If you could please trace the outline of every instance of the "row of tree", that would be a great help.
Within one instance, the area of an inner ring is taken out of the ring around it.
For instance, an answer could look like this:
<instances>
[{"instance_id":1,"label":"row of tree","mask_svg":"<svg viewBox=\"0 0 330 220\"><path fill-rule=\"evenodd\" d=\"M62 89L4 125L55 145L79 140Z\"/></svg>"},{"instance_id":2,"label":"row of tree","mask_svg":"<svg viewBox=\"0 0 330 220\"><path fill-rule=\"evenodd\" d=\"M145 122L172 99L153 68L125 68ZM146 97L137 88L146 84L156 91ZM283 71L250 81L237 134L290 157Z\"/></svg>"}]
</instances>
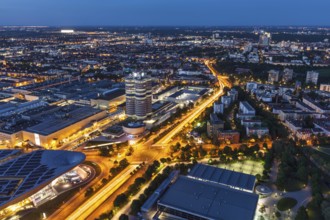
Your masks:
<instances>
[{"instance_id":1,"label":"row of tree","mask_svg":"<svg viewBox=\"0 0 330 220\"><path fill-rule=\"evenodd\" d=\"M140 189L143 184L151 179L154 173L156 173L160 165L160 162L157 160L155 160L152 164L148 166L147 170L145 172L142 177L140 177L136 178L133 184L131 184L125 192L118 195L115 199L113 203L113 205L115 208L119 208L126 204L128 202L128 198L131 196L135 195Z\"/></svg>"},{"instance_id":2,"label":"row of tree","mask_svg":"<svg viewBox=\"0 0 330 220\"><path fill-rule=\"evenodd\" d=\"M168 166L164 169L162 173L157 175L150 183L148 187L144 190L143 194L140 195L138 199L133 200L131 204L131 214L136 216L138 212L140 212L141 207L144 203L161 184L169 175L173 170L179 170L181 174L187 174L189 169L194 165L192 164L185 164L181 163L179 164L175 164L174 168L173 166Z\"/></svg>"}]
</instances>

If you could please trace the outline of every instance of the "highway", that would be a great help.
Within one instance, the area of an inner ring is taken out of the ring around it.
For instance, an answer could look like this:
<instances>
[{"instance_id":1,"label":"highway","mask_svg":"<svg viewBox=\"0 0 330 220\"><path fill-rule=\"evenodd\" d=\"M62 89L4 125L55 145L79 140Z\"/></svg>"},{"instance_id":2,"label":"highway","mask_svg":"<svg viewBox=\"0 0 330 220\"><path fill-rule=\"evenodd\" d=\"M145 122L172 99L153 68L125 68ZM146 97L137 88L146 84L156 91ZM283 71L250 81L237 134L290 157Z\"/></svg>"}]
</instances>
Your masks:
<instances>
[{"instance_id":1,"label":"highway","mask_svg":"<svg viewBox=\"0 0 330 220\"><path fill-rule=\"evenodd\" d=\"M135 169L136 169L137 165L130 165L115 178L108 183L100 190L90 198L71 214L65 219L70 220L85 219L97 208L111 195L119 188L121 187L123 183L128 180L131 176L131 172Z\"/></svg>"},{"instance_id":2,"label":"highway","mask_svg":"<svg viewBox=\"0 0 330 220\"><path fill-rule=\"evenodd\" d=\"M225 86L231 87L231 84L228 82L227 77L221 76L212 65L213 63L210 61L205 61L205 63L208 67L214 76L217 77L219 84L219 90L215 93L209 98L195 108L189 113L186 116L179 125L178 125L170 132L157 142L154 146L163 146L168 144L174 136L180 132L186 125L192 122L209 106L219 99L220 96L223 95L223 90Z\"/></svg>"},{"instance_id":3,"label":"highway","mask_svg":"<svg viewBox=\"0 0 330 220\"><path fill-rule=\"evenodd\" d=\"M212 61L206 61L205 63L213 74L216 76L219 82L219 90L218 90L199 105L182 117L181 122L171 131L155 144L152 146L161 146L161 148L151 147L153 138L146 140L145 142L133 145L135 151L130 159L130 162L135 161L152 161L162 157L166 157L167 153L166 145L170 143L171 139L182 130L182 128L197 118L205 109L207 107L213 104L223 93L224 86L231 86L226 77L220 75L212 66ZM89 199L84 198L84 193L79 193L80 194L79 198L71 199L62 205L61 209L56 211L49 219L89 219L92 215L94 218L97 210L105 210L108 205L104 202L112 195L117 194L116 190L120 189L131 176L130 173L133 170L129 169L124 171L101 189ZM101 165L101 174L97 179L98 182L109 174L109 164L103 159L96 155L94 156L88 153L87 159L95 162ZM136 166L129 166L135 169ZM96 180L92 182L96 185ZM156 134L151 136L158 136Z\"/></svg>"}]
</instances>

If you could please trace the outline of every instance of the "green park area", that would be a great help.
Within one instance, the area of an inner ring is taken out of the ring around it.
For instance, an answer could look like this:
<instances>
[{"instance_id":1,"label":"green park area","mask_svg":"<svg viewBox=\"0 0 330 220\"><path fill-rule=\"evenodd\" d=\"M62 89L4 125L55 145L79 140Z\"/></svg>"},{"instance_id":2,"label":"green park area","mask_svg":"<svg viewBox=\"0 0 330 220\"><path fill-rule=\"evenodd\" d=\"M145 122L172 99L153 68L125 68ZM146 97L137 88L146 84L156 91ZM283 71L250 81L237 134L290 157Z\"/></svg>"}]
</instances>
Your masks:
<instances>
[{"instance_id":1,"label":"green park area","mask_svg":"<svg viewBox=\"0 0 330 220\"><path fill-rule=\"evenodd\" d=\"M247 160L243 160L245 161L240 161L229 163L223 163L218 165L218 167L230 170L247 174L255 175L259 174L262 175L263 171L263 165L261 161Z\"/></svg>"},{"instance_id":2,"label":"green park area","mask_svg":"<svg viewBox=\"0 0 330 220\"><path fill-rule=\"evenodd\" d=\"M297 200L293 198L287 197L284 198L280 199L277 204L277 206L278 210L283 211L289 210L290 209L297 205Z\"/></svg>"}]
</instances>

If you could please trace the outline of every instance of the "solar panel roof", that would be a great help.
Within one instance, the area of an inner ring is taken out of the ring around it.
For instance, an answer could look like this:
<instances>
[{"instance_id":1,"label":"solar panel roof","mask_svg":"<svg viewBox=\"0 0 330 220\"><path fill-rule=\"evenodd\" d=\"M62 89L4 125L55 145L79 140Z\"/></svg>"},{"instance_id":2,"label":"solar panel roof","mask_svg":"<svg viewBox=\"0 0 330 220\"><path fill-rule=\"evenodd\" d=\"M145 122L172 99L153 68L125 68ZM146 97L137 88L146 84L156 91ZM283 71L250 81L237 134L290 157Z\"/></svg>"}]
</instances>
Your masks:
<instances>
[{"instance_id":1,"label":"solar panel roof","mask_svg":"<svg viewBox=\"0 0 330 220\"><path fill-rule=\"evenodd\" d=\"M0 150L0 161L7 158L8 157L9 157L16 154L20 152L20 150Z\"/></svg>"},{"instance_id":2,"label":"solar panel roof","mask_svg":"<svg viewBox=\"0 0 330 220\"><path fill-rule=\"evenodd\" d=\"M36 189L41 185L47 184L57 177L70 170L81 163L86 159L84 153L67 151L38 150L30 153L21 155L0 164L0 207L4 208L6 204L32 190Z\"/></svg>"},{"instance_id":3,"label":"solar panel roof","mask_svg":"<svg viewBox=\"0 0 330 220\"><path fill-rule=\"evenodd\" d=\"M253 191L254 186L256 178L255 176L251 175L224 169L211 166L203 164L196 164L192 169L189 174L188 176L190 177L197 178L205 180L212 182L221 184L238 188L246 190Z\"/></svg>"}]
</instances>

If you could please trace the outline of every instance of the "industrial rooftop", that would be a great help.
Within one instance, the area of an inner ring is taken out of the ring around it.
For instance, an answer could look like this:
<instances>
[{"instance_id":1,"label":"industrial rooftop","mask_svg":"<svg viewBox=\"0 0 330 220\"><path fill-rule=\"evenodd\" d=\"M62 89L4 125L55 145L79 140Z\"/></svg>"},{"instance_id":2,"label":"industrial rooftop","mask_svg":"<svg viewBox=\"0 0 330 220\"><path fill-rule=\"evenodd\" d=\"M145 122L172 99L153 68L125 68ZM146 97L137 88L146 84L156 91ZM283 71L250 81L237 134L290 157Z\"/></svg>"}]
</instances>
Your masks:
<instances>
[{"instance_id":1,"label":"industrial rooftop","mask_svg":"<svg viewBox=\"0 0 330 220\"><path fill-rule=\"evenodd\" d=\"M173 209L211 220L253 220L258 200L258 195L230 188L219 184L198 180L183 176L180 176L177 180L165 193L158 202L158 206L162 206L168 208Z\"/></svg>"},{"instance_id":2,"label":"industrial rooftop","mask_svg":"<svg viewBox=\"0 0 330 220\"><path fill-rule=\"evenodd\" d=\"M202 164L196 164L192 169L189 174L188 177L200 179L232 187L250 191L253 191L254 186L256 179L256 177L252 175L242 173L224 169L206 165Z\"/></svg>"},{"instance_id":3,"label":"industrial rooftop","mask_svg":"<svg viewBox=\"0 0 330 220\"><path fill-rule=\"evenodd\" d=\"M84 107L71 105L69 109L68 106L63 107L60 111L58 111L52 114L42 115L42 119L41 120L42 122L34 126L27 128L26 130L30 132L37 133L43 135L48 135L53 133L66 127L82 120L96 114L101 112L101 110L90 107ZM64 109L67 108L66 110Z\"/></svg>"}]
</instances>

